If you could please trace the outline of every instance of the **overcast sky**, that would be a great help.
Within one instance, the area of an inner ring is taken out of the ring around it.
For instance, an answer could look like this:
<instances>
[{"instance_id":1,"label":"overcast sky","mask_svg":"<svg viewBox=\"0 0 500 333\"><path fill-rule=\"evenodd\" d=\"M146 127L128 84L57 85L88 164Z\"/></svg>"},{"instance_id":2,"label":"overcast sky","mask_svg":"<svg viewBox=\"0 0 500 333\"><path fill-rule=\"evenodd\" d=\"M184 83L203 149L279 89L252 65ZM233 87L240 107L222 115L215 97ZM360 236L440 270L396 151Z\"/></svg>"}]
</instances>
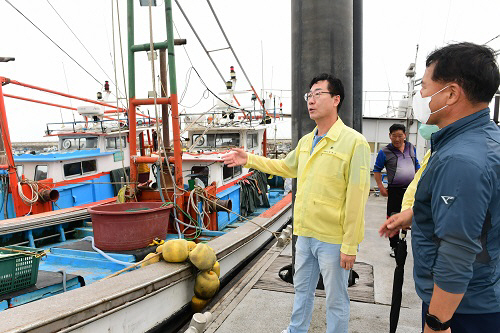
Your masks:
<instances>
[{"instance_id":1,"label":"overcast sky","mask_svg":"<svg viewBox=\"0 0 500 333\"><path fill-rule=\"evenodd\" d=\"M15 6L91 74L99 83L59 49L4 0L0 0L0 21L2 25L0 36L0 56L16 57L16 62L0 63L0 75L23 82L83 97L95 99L96 92L101 90L104 80L114 80L111 1L96 0L76 1L52 0L9 0ZM363 91L407 90L406 67L415 60L416 47L418 43L417 76L422 77L426 55L437 47L456 41L484 43L500 34L498 19L500 0L432 0L416 1L396 0L378 1L364 0L364 54ZM264 89L283 89L273 93L282 98L285 112L290 112L291 64L291 18L290 1L280 0L260 1L211 0L212 4L226 33L255 88L260 92L264 83ZM72 111L5 98L12 141L42 140L46 122L60 122L72 120ZM210 89L216 92L224 91L223 84L174 2L174 21L179 32L176 37L187 38L188 44L184 47L176 47L178 94L182 94L186 86L186 75L191 65L186 55L186 50L194 66ZM227 47L205 0L182 0L181 4L209 50ZM194 108L189 108L201 99L205 89L193 71L182 103L187 112L204 111L212 105L214 99L210 96ZM137 97L147 97L148 90L152 90L151 68L145 53L137 53L136 58L137 82ZM236 66L239 89L250 89L229 50L212 53L222 74L229 79L229 66ZM3 92L70 106L69 99L11 85L3 87ZM147 8L135 2L136 43L149 43L149 21ZM156 42L166 40L163 0L157 0L159 6L153 9L153 35ZM118 86L124 92L117 23L118 19L115 11L115 32ZM127 45L126 26L126 1L119 1L123 46ZM384 112L387 101L365 108L365 114L377 115ZM51 5L55 8L100 65L93 60L55 12ZM488 44L495 50L500 49L500 37ZM250 95L241 96L242 105L251 106ZM387 95L367 94L367 99L386 99ZM83 105L77 101L72 101L72 107ZM154 114L154 107L149 107L150 114ZM155 71L159 71L158 60ZM125 51L125 69L127 64Z\"/></svg>"}]
</instances>

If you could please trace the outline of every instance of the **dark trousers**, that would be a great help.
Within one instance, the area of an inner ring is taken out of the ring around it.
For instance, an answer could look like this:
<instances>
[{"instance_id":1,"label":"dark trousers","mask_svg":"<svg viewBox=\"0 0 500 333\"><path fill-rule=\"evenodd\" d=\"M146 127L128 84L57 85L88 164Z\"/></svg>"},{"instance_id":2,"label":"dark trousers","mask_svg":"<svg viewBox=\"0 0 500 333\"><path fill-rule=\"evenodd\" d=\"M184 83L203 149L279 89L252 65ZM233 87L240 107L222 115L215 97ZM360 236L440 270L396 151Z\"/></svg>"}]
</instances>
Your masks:
<instances>
[{"instance_id":1,"label":"dark trousers","mask_svg":"<svg viewBox=\"0 0 500 333\"><path fill-rule=\"evenodd\" d=\"M452 318L451 327L452 333L500 333L500 312L495 313L481 314L463 314L455 313ZM429 307L426 303L422 302L422 332L425 324L425 315L427 312Z\"/></svg>"},{"instance_id":2,"label":"dark trousers","mask_svg":"<svg viewBox=\"0 0 500 333\"><path fill-rule=\"evenodd\" d=\"M406 187L393 187L389 186L387 190L388 190L387 214L387 217L389 217L392 215L401 211L402 202L404 194L406 190ZM397 234L394 236L389 238L391 248L395 248L397 245L399 239L399 235Z\"/></svg>"}]
</instances>

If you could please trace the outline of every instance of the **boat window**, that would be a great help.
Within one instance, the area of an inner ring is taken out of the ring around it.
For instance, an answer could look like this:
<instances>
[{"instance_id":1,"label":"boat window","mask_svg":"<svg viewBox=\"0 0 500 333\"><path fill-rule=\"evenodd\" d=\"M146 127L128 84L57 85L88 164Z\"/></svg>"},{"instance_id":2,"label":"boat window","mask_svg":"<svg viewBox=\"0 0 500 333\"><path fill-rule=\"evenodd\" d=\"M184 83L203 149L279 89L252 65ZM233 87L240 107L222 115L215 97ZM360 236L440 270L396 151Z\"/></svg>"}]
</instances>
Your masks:
<instances>
[{"instance_id":1,"label":"boat window","mask_svg":"<svg viewBox=\"0 0 500 333\"><path fill-rule=\"evenodd\" d=\"M208 134L204 135L198 134L193 135L193 142L195 142L197 147L223 148L224 147L240 147L240 133L223 133L221 134Z\"/></svg>"},{"instance_id":2,"label":"boat window","mask_svg":"<svg viewBox=\"0 0 500 333\"><path fill-rule=\"evenodd\" d=\"M96 160L88 160L86 161L82 161L82 170L84 174L97 171L96 162Z\"/></svg>"},{"instance_id":3,"label":"boat window","mask_svg":"<svg viewBox=\"0 0 500 333\"><path fill-rule=\"evenodd\" d=\"M96 149L97 147L97 138L95 137L91 137L93 138L83 138L80 140L84 139L85 141L85 148L88 149Z\"/></svg>"},{"instance_id":4,"label":"boat window","mask_svg":"<svg viewBox=\"0 0 500 333\"><path fill-rule=\"evenodd\" d=\"M228 166L224 165L223 170L223 180L227 180L232 178L233 174L233 168Z\"/></svg>"},{"instance_id":5,"label":"boat window","mask_svg":"<svg viewBox=\"0 0 500 333\"><path fill-rule=\"evenodd\" d=\"M225 165L224 164L223 171L223 180L225 181L235 177L241 174L242 174L242 167L240 166L232 167L228 167Z\"/></svg>"},{"instance_id":6,"label":"boat window","mask_svg":"<svg viewBox=\"0 0 500 333\"><path fill-rule=\"evenodd\" d=\"M257 147L258 145L257 140L258 142L258 137L257 133L248 133L247 136L247 149Z\"/></svg>"},{"instance_id":7,"label":"boat window","mask_svg":"<svg viewBox=\"0 0 500 333\"><path fill-rule=\"evenodd\" d=\"M233 177L235 177L242 174L242 166L237 166L233 168Z\"/></svg>"},{"instance_id":8,"label":"boat window","mask_svg":"<svg viewBox=\"0 0 500 333\"><path fill-rule=\"evenodd\" d=\"M37 181L47 179L48 166L46 165L38 165L35 167L35 171L34 180Z\"/></svg>"},{"instance_id":9,"label":"boat window","mask_svg":"<svg viewBox=\"0 0 500 333\"><path fill-rule=\"evenodd\" d=\"M22 165L16 165L16 168L18 179L21 179L23 174L24 174L24 166Z\"/></svg>"},{"instance_id":10,"label":"boat window","mask_svg":"<svg viewBox=\"0 0 500 333\"><path fill-rule=\"evenodd\" d=\"M212 135L210 135L210 141L208 141L207 135L196 134L194 135L193 136L193 144L195 144L197 148L198 147L215 147L214 136Z\"/></svg>"},{"instance_id":11,"label":"boat window","mask_svg":"<svg viewBox=\"0 0 500 333\"><path fill-rule=\"evenodd\" d=\"M193 166L191 169L191 173L192 175L196 174L197 175L193 178L198 178L204 183L205 187L208 186L209 170L210 169L206 166Z\"/></svg>"},{"instance_id":12,"label":"boat window","mask_svg":"<svg viewBox=\"0 0 500 333\"><path fill-rule=\"evenodd\" d=\"M67 177L75 176L90 173L96 172L97 170L96 160L85 160L87 161L82 161L64 164L63 168L64 170L64 176Z\"/></svg>"},{"instance_id":13,"label":"boat window","mask_svg":"<svg viewBox=\"0 0 500 333\"><path fill-rule=\"evenodd\" d=\"M216 147L239 147L240 143L240 137L239 133L228 133L224 134L216 134L215 141Z\"/></svg>"},{"instance_id":14,"label":"boat window","mask_svg":"<svg viewBox=\"0 0 500 333\"><path fill-rule=\"evenodd\" d=\"M83 137L81 138L66 138L62 140L62 150L70 150L91 149L96 149L98 140L97 137Z\"/></svg>"},{"instance_id":15,"label":"boat window","mask_svg":"<svg viewBox=\"0 0 500 333\"><path fill-rule=\"evenodd\" d=\"M106 138L106 149L120 149L120 138L118 137L110 137ZM126 146L126 139L125 137L121 137L121 144L122 148L125 148Z\"/></svg>"},{"instance_id":16,"label":"boat window","mask_svg":"<svg viewBox=\"0 0 500 333\"><path fill-rule=\"evenodd\" d=\"M64 176L67 177L71 176L80 175L82 174L81 167L81 162L77 162L73 163L70 163L64 164Z\"/></svg>"}]
</instances>

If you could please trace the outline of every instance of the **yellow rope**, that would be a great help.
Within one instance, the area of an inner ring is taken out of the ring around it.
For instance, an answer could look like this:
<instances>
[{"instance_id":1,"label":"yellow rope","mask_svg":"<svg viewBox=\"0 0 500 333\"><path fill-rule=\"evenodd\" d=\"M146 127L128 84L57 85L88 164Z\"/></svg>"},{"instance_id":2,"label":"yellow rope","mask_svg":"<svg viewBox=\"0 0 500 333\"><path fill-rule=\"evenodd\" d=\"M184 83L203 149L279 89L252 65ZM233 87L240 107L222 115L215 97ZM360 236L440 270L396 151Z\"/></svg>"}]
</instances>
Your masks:
<instances>
[{"instance_id":1,"label":"yellow rope","mask_svg":"<svg viewBox=\"0 0 500 333\"><path fill-rule=\"evenodd\" d=\"M40 258L46 255L51 250L45 250L39 253L28 251L18 250L10 248L2 247L0 247L0 250L5 251L9 251L11 252L23 254L35 257L36 258Z\"/></svg>"}]
</instances>

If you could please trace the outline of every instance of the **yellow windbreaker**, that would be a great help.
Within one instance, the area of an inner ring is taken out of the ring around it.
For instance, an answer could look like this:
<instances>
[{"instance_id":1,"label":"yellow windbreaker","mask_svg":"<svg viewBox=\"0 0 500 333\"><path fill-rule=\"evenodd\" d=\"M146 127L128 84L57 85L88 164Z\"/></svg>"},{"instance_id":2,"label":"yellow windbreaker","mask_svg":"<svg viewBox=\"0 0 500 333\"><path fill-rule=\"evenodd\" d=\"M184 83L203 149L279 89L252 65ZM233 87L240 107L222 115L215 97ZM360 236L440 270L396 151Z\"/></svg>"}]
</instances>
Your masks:
<instances>
[{"instance_id":1,"label":"yellow windbreaker","mask_svg":"<svg viewBox=\"0 0 500 333\"><path fill-rule=\"evenodd\" d=\"M300 139L296 148L292 151L282 160L274 160L250 154L248 156L247 168L254 168L272 174L288 178L297 178L297 189L294 207L294 235L312 237L321 241L334 244L341 244L341 252L350 255L356 255L358 246L364 236L364 212L370 185L370 148L364 136L347 126L339 118L320 142L319 141L311 154L313 138L316 129Z\"/></svg>"},{"instance_id":2,"label":"yellow windbreaker","mask_svg":"<svg viewBox=\"0 0 500 333\"><path fill-rule=\"evenodd\" d=\"M429 159L431 154L430 148L425 155L423 159L420 164L420 167L409 186L407 188L403 197L401 211L403 211L413 207L414 201L414 197L416 192L417 186L422 174L426 168Z\"/></svg>"}]
</instances>

